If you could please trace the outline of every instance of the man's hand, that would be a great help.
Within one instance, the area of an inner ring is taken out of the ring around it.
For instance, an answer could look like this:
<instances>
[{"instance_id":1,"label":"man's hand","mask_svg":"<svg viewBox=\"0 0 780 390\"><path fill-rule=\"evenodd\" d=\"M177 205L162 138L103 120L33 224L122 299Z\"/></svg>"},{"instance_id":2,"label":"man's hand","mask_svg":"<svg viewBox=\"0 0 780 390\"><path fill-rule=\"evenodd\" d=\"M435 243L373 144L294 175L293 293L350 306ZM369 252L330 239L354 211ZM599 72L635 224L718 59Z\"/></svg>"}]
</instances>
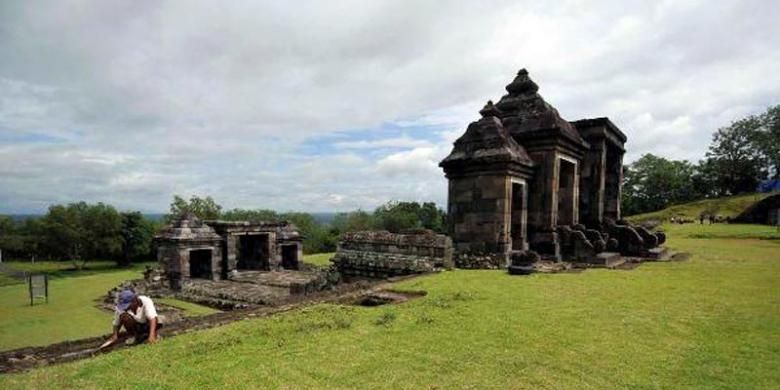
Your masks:
<instances>
[{"instance_id":1,"label":"man's hand","mask_svg":"<svg viewBox=\"0 0 780 390\"><path fill-rule=\"evenodd\" d=\"M155 318L149 319L149 333L148 342L149 344L153 344L157 342L157 329L158 321L156 317Z\"/></svg>"}]
</instances>

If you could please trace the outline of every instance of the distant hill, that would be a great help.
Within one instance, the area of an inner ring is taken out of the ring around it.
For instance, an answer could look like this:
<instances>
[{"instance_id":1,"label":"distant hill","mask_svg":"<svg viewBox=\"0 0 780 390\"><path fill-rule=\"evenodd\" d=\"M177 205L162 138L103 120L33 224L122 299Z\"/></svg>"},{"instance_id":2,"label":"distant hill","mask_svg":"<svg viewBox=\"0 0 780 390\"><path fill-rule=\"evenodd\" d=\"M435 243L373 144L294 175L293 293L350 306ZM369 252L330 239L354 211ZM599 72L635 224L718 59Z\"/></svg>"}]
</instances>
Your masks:
<instances>
[{"instance_id":1,"label":"distant hill","mask_svg":"<svg viewBox=\"0 0 780 390\"><path fill-rule=\"evenodd\" d=\"M32 218L39 218L43 216L42 214L7 214L7 216L11 218L14 222L19 222Z\"/></svg>"},{"instance_id":2,"label":"distant hill","mask_svg":"<svg viewBox=\"0 0 780 390\"><path fill-rule=\"evenodd\" d=\"M310 213L316 221L322 224L330 224L338 213L332 212L313 212L315 213Z\"/></svg>"},{"instance_id":3,"label":"distant hill","mask_svg":"<svg viewBox=\"0 0 780 390\"><path fill-rule=\"evenodd\" d=\"M649 213L641 214L625 217L629 221L636 223L650 220L667 221L672 217L684 217L692 219L698 219L700 214L705 211L720 216L733 218L755 203L769 196L773 195L773 193L756 193L754 194L742 195L712 199L708 199L677 205L671 206L665 209Z\"/></svg>"}]
</instances>

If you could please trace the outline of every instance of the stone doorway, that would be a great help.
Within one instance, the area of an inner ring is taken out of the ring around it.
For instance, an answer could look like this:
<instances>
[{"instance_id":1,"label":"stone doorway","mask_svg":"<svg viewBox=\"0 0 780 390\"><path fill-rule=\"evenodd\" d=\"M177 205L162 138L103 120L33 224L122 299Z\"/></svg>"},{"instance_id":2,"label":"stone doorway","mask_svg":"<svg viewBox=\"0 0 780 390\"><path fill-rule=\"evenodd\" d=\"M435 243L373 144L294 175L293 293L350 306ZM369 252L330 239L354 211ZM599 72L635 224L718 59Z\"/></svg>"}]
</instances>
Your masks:
<instances>
[{"instance_id":1,"label":"stone doorway","mask_svg":"<svg viewBox=\"0 0 780 390\"><path fill-rule=\"evenodd\" d=\"M511 250L523 250L527 249L526 231L527 205L525 183L513 181L511 185L511 209L510 213L511 225Z\"/></svg>"},{"instance_id":2,"label":"stone doorway","mask_svg":"<svg viewBox=\"0 0 780 390\"><path fill-rule=\"evenodd\" d=\"M245 235L239 237L239 251L238 256L237 269L242 270L270 270L270 236L267 234L258 234L254 235Z\"/></svg>"},{"instance_id":3,"label":"stone doorway","mask_svg":"<svg viewBox=\"0 0 780 390\"><path fill-rule=\"evenodd\" d=\"M212 263L213 258L211 249L201 249L199 250L191 250L189 253L189 260L190 278L195 278L212 279L213 276Z\"/></svg>"},{"instance_id":4,"label":"stone doorway","mask_svg":"<svg viewBox=\"0 0 780 390\"><path fill-rule=\"evenodd\" d=\"M604 217L610 218L616 220L620 219L620 203L622 175L622 151L614 147L608 147L606 155L605 186L605 194Z\"/></svg>"},{"instance_id":5,"label":"stone doorway","mask_svg":"<svg viewBox=\"0 0 780 390\"><path fill-rule=\"evenodd\" d=\"M296 245L282 245L282 267L285 269L290 269L295 270L299 269L298 246Z\"/></svg>"},{"instance_id":6,"label":"stone doorway","mask_svg":"<svg viewBox=\"0 0 780 390\"><path fill-rule=\"evenodd\" d=\"M572 225L576 223L575 216L575 205L577 201L576 196L577 196L576 163L559 157L559 164L558 187L557 192L558 204L557 225Z\"/></svg>"}]
</instances>

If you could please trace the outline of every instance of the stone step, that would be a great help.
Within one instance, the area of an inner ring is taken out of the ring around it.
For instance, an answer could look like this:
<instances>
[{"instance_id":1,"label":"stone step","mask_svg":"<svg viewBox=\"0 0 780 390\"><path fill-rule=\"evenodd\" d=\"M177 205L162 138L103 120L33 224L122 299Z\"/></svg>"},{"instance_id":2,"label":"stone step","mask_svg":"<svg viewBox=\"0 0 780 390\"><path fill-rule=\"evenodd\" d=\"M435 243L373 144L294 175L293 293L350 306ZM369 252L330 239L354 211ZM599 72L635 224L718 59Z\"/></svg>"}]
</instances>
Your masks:
<instances>
[{"instance_id":1,"label":"stone step","mask_svg":"<svg viewBox=\"0 0 780 390\"><path fill-rule=\"evenodd\" d=\"M620 265L624 263L625 259L619 253L615 252L600 252L591 260L593 264L603 265L608 268L612 268Z\"/></svg>"},{"instance_id":2,"label":"stone step","mask_svg":"<svg viewBox=\"0 0 780 390\"><path fill-rule=\"evenodd\" d=\"M670 256L671 252L666 247L660 246L658 247L652 248L646 251L643 257L645 257L652 261L662 261L667 260Z\"/></svg>"}]
</instances>

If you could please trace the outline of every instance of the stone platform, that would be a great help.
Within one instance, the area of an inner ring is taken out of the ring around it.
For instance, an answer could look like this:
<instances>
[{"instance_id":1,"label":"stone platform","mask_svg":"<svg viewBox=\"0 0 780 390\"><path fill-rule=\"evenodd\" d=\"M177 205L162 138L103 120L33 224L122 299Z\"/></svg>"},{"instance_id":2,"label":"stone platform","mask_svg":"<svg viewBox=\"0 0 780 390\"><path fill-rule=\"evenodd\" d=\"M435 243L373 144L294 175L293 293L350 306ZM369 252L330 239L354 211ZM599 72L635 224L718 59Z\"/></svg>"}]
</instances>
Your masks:
<instances>
[{"instance_id":1,"label":"stone platform","mask_svg":"<svg viewBox=\"0 0 780 390\"><path fill-rule=\"evenodd\" d=\"M619 253L615 252L601 252L596 255L590 262L594 264L603 265L608 268L612 268L620 265L626 261Z\"/></svg>"},{"instance_id":2,"label":"stone platform","mask_svg":"<svg viewBox=\"0 0 780 390\"><path fill-rule=\"evenodd\" d=\"M663 261L669 259L673 253L665 247L656 247L648 250L644 253L642 257L645 257L649 261Z\"/></svg>"},{"instance_id":3,"label":"stone platform","mask_svg":"<svg viewBox=\"0 0 780 390\"><path fill-rule=\"evenodd\" d=\"M223 308L238 308L253 305L276 305L287 300L294 295L301 295L318 291L324 287L326 283L322 274L311 272L285 270L283 271L242 271L231 274L228 280L220 280L216 281L201 279L192 279L181 287L180 298L209 306Z\"/></svg>"}]
</instances>

